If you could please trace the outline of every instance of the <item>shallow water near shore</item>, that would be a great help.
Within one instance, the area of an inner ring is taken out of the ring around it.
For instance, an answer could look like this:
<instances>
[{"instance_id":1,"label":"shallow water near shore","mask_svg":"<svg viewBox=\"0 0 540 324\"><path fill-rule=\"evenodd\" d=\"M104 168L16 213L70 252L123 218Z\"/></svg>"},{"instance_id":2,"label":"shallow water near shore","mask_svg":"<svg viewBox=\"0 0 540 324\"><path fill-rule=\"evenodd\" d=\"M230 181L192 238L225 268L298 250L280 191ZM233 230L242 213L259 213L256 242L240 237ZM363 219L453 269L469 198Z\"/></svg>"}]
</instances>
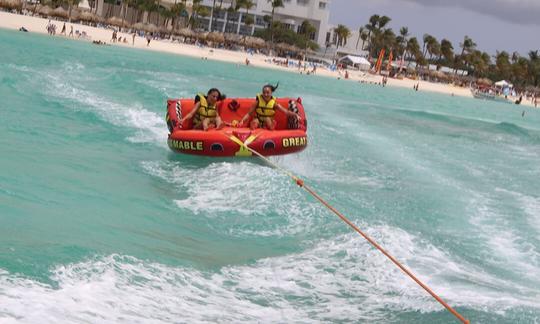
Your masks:
<instances>
[{"instance_id":1,"label":"shallow water near shore","mask_svg":"<svg viewBox=\"0 0 540 324\"><path fill-rule=\"evenodd\" d=\"M534 323L540 319L540 110L500 103L356 83L116 47L104 46L0 29L0 322L30 323L237 322L310 322L453 323L455 319L394 265L299 188L290 179L257 161L201 158L173 154L166 146L167 128L164 121L166 98L188 97L215 86L231 97L253 97L264 83L281 82L277 95L303 98L309 125L309 147L299 154L271 159L299 176L406 265L445 300L473 323Z\"/></svg>"}]
</instances>

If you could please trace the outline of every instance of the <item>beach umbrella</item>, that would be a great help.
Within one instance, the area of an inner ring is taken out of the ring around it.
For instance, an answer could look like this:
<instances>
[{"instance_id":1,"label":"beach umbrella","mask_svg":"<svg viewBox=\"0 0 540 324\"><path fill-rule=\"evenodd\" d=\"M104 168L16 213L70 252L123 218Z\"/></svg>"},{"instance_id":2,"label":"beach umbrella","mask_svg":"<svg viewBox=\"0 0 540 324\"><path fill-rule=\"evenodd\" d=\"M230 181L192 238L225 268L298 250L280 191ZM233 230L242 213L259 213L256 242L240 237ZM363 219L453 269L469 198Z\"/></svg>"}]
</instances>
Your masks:
<instances>
[{"instance_id":1,"label":"beach umbrella","mask_svg":"<svg viewBox=\"0 0 540 324\"><path fill-rule=\"evenodd\" d=\"M84 12L80 13L78 19L82 21L94 22L99 21L99 17L93 13L92 13L88 11L82 11Z\"/></svg>"},{"instance_id":2,"label":"beach umbrella","mask_svg":"<svg viewBox=\"0 0 540 324\"><path fill-rule=\"evenodd\" d=\"M238 43L236 44L241 43L242 39L243 38L239 35L237 34L228 33L224 34L224 37L227 42Z\"/></svg>"},{"instance_id":3,"label":"beach umbrella","mask_svg":"<svg viewBox=\"0 0 540 324\"><path fill-rule=\"evenodd\" d=\"M80 15L80 12L78 10L74 9L72 9L71 12L71 14L69 14L69 18L72 20L78 20Z\"/></svg>"},{"instance_id":4,"label":"beach umbrella","mask_svg":"<svg viewBox=\"0 0 540 324\"><path fill-rule=\"evenodd\" d=\"M202 33L197 33L196 35L197 39L201 40L205 40L207 39L207 35L210 33L207 32L200 32Z\"/></svg>"},{"instance_id":5,"label":"beach umbrella","mask_svg":"<svg viewBox=\"0 0 540 324\"><path fill-rule=\"evenodd\" d=\"M145 24L144 28L142 29L148 32L156 32L158 31L158 27L155 25L151 23L147 24Z\"/></svg>"},{"instance_id":6,"label":"beach umbrella","mask_svg":"<svg viewBox=\"0 0 540 324\"><path fill-rule=\"evenodd\" d=\"M20 9L22 8L22 4L20 0L0 0L0 7L2 7L10 9Z\"/></svg>"},{"instance_id":7,"label":"beach umbrella","mask_svg":"<svg viewBox=\"0 0 540 324\"><path fill-rule=\"evenodd\" d=\"M218 32L210 32L206 37L207 40L214 42L221 43L225 41L225 38L223 34Z\"/></svg>"},{"instance_id":8,"label":"beach umbrella","mask_svg":"<svg viewBox=\"0 0 540 324\"><path fill-rule=\"evenodd\" d=\"M247 46L261 48L266 46L266 43L264 39L258 37L248 36L247 36L245 40L245 43Z\"/></svg>"},{"instance_id":9,"label":"beach umbrella","mask_svg":"<svg viewBox=\"0 0 540 324\"><path fill-rule=\"evenodd\" d=\"M476 81L477 85L478 84L490 86L493 84L493 81L489 80L491 79L485 78L481 78Z\"/></svg>"},{"instance_id":10,"label":"beach umbrella","mask_svg":"<svg viewBox=\"0 0 540 324\"><path fill-rule=\"evenodd\" d=\"M179 30L178 29L177 33L182 36L187 37L192 37L196 34L193 31L187 28L183 28Z\"/></svg>"},{"instance_id":11,"label":"beach umbrella","mask_svg":"<svg viewBox=\"0 0 540 324\"><path fill-rule=\"evenodd\" d=\"M45 5L40 8L38 12L40 13L38 14L41 14L45 16L47 16L51 14L52 10L49 6Z\"/></svg>"},{"instance_id":12,"label":"beach umbrella","mask_svg":"<svg viewBox=\"0 0 540 324\"><path fill-rule=\"evenodd\" d=\"M114 17L108 18L106 22L110 25L121 27L125 27L129 25L119 17L112 16Z\"/></svg>"},{"instance_id":13,"label":"beach umbrella","mask_svg":"<svg viewBox=\"0 0 540 324\"><path fill-rule=\"evenodd\" d=\"M149 32L154 32L158 31L158 29L156 25L152 24L144 24L139 22L131 26L133 29L146 31Z\"/></svg>"},{"instance_id":14,"label":"beach umbrella","mask_svg":"<svg viewBox=\"0 0 540 324\"><path fill-rule=\"evenodd\" d=\"M288 44L281 42L282 43L278 43L275 45L275 49L276 48L280 50L286 50L284 51L288 50Z\"/></svg>"},{"instance_id":15,"label":"beach umbrella","mask_svg":"<svg viewBox=\"0 0 540 324\"><path fill-rule=\"evenodd\" d=\"M61 7L57 7L57 8L51 11L49 15L64 18L68 18L68 13L65 9Z\"/></svg>"},{"instance_id":16,"label":"beach umbrella","mask_svg":"<svg viewBox=\"0 0 540 324\"><path fill-rule=\"evenodd\" d=\"M139 23L136 23L131 26L133 29L140 30L144 30L145 25L143 23L137 22Z\"/></svg>"}]
</instances>

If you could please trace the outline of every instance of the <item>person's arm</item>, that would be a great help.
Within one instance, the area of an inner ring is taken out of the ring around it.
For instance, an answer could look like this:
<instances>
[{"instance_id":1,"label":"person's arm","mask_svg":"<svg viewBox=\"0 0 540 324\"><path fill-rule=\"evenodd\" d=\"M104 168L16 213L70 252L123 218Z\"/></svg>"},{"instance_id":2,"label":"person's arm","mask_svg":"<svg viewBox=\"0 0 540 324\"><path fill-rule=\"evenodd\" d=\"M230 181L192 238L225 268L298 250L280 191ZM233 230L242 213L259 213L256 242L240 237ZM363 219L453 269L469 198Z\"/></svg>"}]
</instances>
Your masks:
<instances>
[{"instance_id":1,"label":"person's arm","mask_svg":"<svg viewBox=\"0 0 540 324\"><path fill-rule=\"evenodd\" d=\"M256 109L257 105L257 101L254 102L254 103L247 114L243 116L243 117L240 121L241 126L242 125Z\"/></svg>"},{"instance_id":2,"label":"person's arm","mask_svg":"<svg viewBox=\"0 0 540 324\"><path fill-rule=\"evenodd\" d=\"M200 106L200 102L197 102L194 108L185 116L180 120L180 123L182 123L186 120L191 119L198 110Z\"/></svg>"},{"instance_id":3,"label":"person's arm","mask_svg":"<svg viewBox=\"0 0 540 324\"><path fill-rule=\"evenodd\" d=\"M288 110L283 107L278 103L276 103L275 106L277 108L287 115L288 116L296 116L299 120L301 119L300 115Z\"/></svg>"}]
</instances>

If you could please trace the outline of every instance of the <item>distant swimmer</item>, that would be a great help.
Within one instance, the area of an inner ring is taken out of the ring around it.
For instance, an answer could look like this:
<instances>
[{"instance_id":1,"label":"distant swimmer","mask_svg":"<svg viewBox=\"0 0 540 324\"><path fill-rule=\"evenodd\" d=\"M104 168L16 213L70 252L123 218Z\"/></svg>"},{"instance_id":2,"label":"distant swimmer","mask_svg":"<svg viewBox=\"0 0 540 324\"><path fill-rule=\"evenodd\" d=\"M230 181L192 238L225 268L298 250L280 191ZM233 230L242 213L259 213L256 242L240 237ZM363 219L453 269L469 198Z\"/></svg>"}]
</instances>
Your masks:
<instances>
[{"instance_id":1,"label":"distant swimmer","mask_svg":"<svg viewBox=\"0 0 540 324\"><path fill-rule=\"evenodd\" d=\"M20 27L19 30L20 31L24 32L28 32L28 30L24 27Z\"/></svg>"},{"instance_id":2,"label":"distant swimmer","mask_svg":"<svg viewBox=\"0 0 540 324\"><path fill-rule=\"evenodd\" d=\"M515 104L518 105L520 104L522 100L522 96L520 96L518 100L515 101Z\"/></svg>"},{"instance_id":3,"label":"distant swimmer","mask_svg":"<svg viewBox=\"0 0 540 324\"><path fill-rule=\"evenodd\" d=\"M525 110L521 112L523 113L521 114L523 118L525 114Z\"/></svg>"}]
</instances>

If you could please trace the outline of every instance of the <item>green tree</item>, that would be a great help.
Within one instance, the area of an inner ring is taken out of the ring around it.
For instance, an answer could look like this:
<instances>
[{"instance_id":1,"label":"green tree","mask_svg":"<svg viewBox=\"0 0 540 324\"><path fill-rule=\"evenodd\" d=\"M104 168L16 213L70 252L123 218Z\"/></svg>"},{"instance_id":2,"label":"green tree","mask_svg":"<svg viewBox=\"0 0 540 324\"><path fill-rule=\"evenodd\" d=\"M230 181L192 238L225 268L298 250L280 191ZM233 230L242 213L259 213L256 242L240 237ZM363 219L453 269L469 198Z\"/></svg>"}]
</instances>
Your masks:
<instances>
[{"instance_id":1,"label":"green tree","mask_svg":"<svg viewBox=\"0 0 540 324\"><path fill-rule=\"evenodd\" d=\"M345 25L339 24L334 30L337 36L337 40L336 47L337 45L336 51L337 53L337 49L341 46L346 46L348 37L350 37L351 33L350 31Z\"/></svg>"},{"instance_id":2,"label":"green tree","mask_svg":"<svg viewBox=\"0 0 540 324\"><path fill-rule=\"evenodd\" d=\"M254 19L249 14L249 10L255 6L255 4L253 1L249 0L239 0L238 4L240 7L241 8L245 8L246 10L246 14L244 20L244 24L249 27L250 26L254 23Z\"/></svg>"},{"instance_id":3,"label":"green tree","mask_svg":"<svg viewBox=\"0 0 540 324\"><path fill-rule=\"evenodd\" d=\"M469 54L473 52L476 48L476 44L472 39L467 36L464 36L464 41L459 45L462 49L461 53L459 57L455 57L456 64L455 67L455 73L457 73L457 68L462 64L464 64L466 68L469 64L470 59L470 55Z\"/></svg>"},{"instance_id":4,"label":"green tree","mask_svg":"<svg viewBox=\"0 0 540 324\"><path fill-rule=\"evenodd\" d=\"M271 37L271 43L273 47L274 41L274 23L273 25L274 21L275 8L284 7L284 3L283 0L267 0L271 5L272 9L271 14L270 31Z\"/></svg>"},{"instance_id":5,"label":"green tree","mask_svg":"<svg viewBox=\"0 0 540 324\"><path fill-rule=\"evenodd\" d=\"M356 47L355 47L357 50L359 43L359 42L363 33L365 32L365 28L364 27L360 27L359 30L358 38L356 43ZM363 45L362 48L363 50Z\"/></svg>"},{"instance_id":6,"label":"green tree","mask_svg":"<svg viewBox=\"0 0 540 324\"><path fill-rule=\"evenodd\" d=\"M450 41L446 39L442 39L441 42L440 48L442 57L444 57L444 64L447 65L452 63L454 59L453 45Z\"/></svg>"},{"instance_id":7,"label":"green tree","mask_svg":"<svg viewBox=\"0 0 540 324\"><path fill-rule=\"evenodd\" d=\"M505 51L500 52L498 50L495 56L495 66L497 74L497 78L509 80L510 79L511 67L510 58L509 54Z\"/></svg>"},{"instance_id":8,"label":"green tree","mask_svg":"<svg viewBox=\"0 0 540 324\"><path fill-rule=\"evenodd\" d=\"M311 36L316 32L316 28L307 20L304 20L301 25L299 29L299 34L303 36L304 38L304 49L305 51L304 56L304 60L307 55L307 49L313 46L310 46L311 40Z\"/></svg>"}]
</instances>

